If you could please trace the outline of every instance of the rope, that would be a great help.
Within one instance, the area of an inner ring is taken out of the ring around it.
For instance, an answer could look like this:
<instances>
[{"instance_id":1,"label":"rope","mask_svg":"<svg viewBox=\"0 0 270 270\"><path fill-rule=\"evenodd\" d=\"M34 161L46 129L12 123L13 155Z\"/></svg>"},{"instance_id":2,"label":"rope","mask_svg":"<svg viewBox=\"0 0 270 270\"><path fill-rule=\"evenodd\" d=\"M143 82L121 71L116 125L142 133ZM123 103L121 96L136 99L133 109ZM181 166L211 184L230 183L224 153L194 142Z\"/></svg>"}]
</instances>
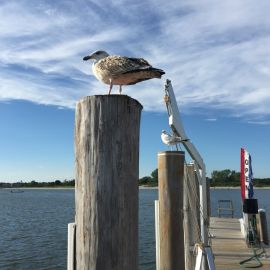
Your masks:
<instances>
[{"instance_id":1,"label":"rope","mask_svg":"<svg viewBox=\"0 0 270 270\"><path fill-rule=\"evenodd\" d=\"M199 205L199 209L200 217L202 218L205 225L206 231L208 235L209 236L210 236L210 234L208 224L208 217L204 215L202 208L202 207L200 204L200 200L199 195L194 182L192 181L187 181L188 180L190 180L190 176L188 173L187 169L185 169L185 175L187 178L186 180L187 183L186 192L188 194L188 198L189 204L190 206L192 201L193 205L195 200L195 204L198 205ZM195 211L191 211L193 215L193 224L196 224L196 232L199 232L200 237L200 241L202 240L201 237L201 235L200 226L198 225L196 213L193 212ZM209 241L211 240L211 237L209 237ZM187 165L186 161L185 160L185 165ZM189 183L189 188L188 186Z\"/></svg>"},{"instance_id":2,"label":"rope","mask_svg":"<svg viewBox=\"0 0 270 270\"><path fill-rule=\"evenodd\" d=\"M195 202L195 207L197 203L196 192L192 192L191 194L191 189L187 186L193 181L188 181L189 177L185 166L185 169L184 194L186 194L187 198L188 205L188 209L192 209L192 203L194 206L194 200ZM195 240L196 242L201 241L201 233L200 229L199 222L197 215L195 211L188 211L189 214L188 215L191 220L190 225L191 223L195 231ZM192 194L193 196L193 197L191 196Z\"/></svg>"},{"instance_id":3,"label":"rope","mask_svg":"<svg viewBox=\"0 0 270 270\"><path fill-rule=\"evenodd\" d=\"M194 246L194 253L196 253L196 251L199 247L201 250L204 250L205 245L204 244L200 242L201 243L196 243Z\"/></svg>"},{"instance_id":4,"label":"rope","mask_svg":"<svg viewBox=\"0 0 270 270\"><path fill-rule=\"evenodd\" d=\"M187 181L190 177L187 172L187 169L185 175L188 179L185 179L187 183L185 189L186 187L186 192L188 195L188 199L189 205L190 207L195 197L195 201L196 205L200 205L199 206L200 217L202 218L206 228L207 234L210 236L210 234L208 226L208 217L204 215L203 210L200 204L200 201L198 192L197 192L195 184L193 183L188 186L188 183L190 183L193 181ZM171 116L172 114L171 102L170 99L167 87L165 87L165 92L164 101L166 105L168 116ZM192 218L194 222L196 228L195 229L198 234L200 238L199 240L201 241L201 234L200 225L198 224L197 217L193 210L189 212L192 212L193 217ZM190 187L193 192L191 195L190 189ZM181 151L181 143L179 146ZM178 150L178 146L176 145L177 150ZM186 161L185 160L185 165L187 165ZM195 170L198 170L197 166ZM211 238L211 236L210 238L209 236L209 241Z\"/></svg>"},{"instance_id":5,"label":"rope","mask_svg":"<svg viewBox=\"0 0 270 270\"><path fill-rule=\"evenodd\" d=\"M191 185L192 181L190 181L190 177L188 174L186 167L185 168L185 194L187 195L189 208L192 209L192 205L199 205L198 196L196 191L196 187L192 187ZM199 236L200 234L200 227L198 223L198 219L197 215L195 211L190 211L191 215L192 213L192 217L193 221L192 224L195 224L196 234L197 232Z\"/></svg>"},{"instance_id":6,"label":"rope","mask_svg":"<svg viewBox=\"0 0 270 270\"><path fill-rule=\"evenodd\" d=\"M257 249L257 250L253 248L253 256L251 256L251 257L240 262L239 265L243 268L258 268L262 266L263 265L259 258L263 254L265 254L265 251L263 247L262 250L258 255L257 252L257 251L261 249ZM256 261L252 263L251 262L251 261Z\"/></svg>"}]
</instances>

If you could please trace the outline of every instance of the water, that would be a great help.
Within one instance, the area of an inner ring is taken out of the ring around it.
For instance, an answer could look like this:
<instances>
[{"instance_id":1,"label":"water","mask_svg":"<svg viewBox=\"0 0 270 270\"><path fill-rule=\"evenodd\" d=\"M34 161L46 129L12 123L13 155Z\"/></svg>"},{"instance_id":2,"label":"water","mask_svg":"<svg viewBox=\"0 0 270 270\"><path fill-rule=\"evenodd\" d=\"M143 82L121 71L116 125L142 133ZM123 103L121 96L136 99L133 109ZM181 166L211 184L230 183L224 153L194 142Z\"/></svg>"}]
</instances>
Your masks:
<instances>
[{"instance_id":1,"label":"water","mask_svg":"<svg viewBox=\"0 0 270 270\"><path fill-rule=\"evenodd\" d=\"M67 224L74 220L74 190L27 190L23 193L12 193L8 190L0 190L0 203L1 207L0 222L0 270L19 270L30 269L35 270L44 269L66 269Z\"/></svg>"},{"instance_id":2,"label":"water","mask_svg":"<svg viewBox=\"0 0 270 270\"><path fill-rule=\"evenodd\" d=\"M141 189L139 193L139 252L139 270L156 270L155 259L155 223L154 204L154 200L157 200L158 196L158 190Z\"/></svg>"},{"instance_id":3,"label":"water","mask_svg":"<svg viewBox=\"0 0 270 270\"><path fill-rule=\"evenodd\" d=\"M212 189L211 192L211 215L213 216L217 216L217 204L219 199L232 200L234 206L235 212L234 216L239 218L242 217L241 199L240 190L241 189L230 189L232 190L224 189ZM268 223L268 230L270 233L270 189L260 189L256 190L255 188L254 193L254 198L258 198L258 207L266 210L267 217Z\"/></svg>"},{"instance_id":4,"label":"water","mask_svg":"<svg viewBox=\"0 0 270 270\"><path fill-rule=\"evenodd\" d=\"M66 269L67 228L67 224L74 221L74 190L26 190L22 193L12 193L8 190L0 189L0 203L1 207L0 218L0 270L43 270L52 269L57 270ZM155 243L154 220L154 201L158 196L157 190L140 190L139 235L139 270L155 270ZM212 215L216 215L217 199L231 199L234 204L236 212L236 216L240 217L241 210L240 201L240 190L217 190L211 190L211 203ZM255 194L259 201L259 207L266 209L268 217L268 224L270 232L270 190L256 190Z\"/></svg>"}]
</instances>

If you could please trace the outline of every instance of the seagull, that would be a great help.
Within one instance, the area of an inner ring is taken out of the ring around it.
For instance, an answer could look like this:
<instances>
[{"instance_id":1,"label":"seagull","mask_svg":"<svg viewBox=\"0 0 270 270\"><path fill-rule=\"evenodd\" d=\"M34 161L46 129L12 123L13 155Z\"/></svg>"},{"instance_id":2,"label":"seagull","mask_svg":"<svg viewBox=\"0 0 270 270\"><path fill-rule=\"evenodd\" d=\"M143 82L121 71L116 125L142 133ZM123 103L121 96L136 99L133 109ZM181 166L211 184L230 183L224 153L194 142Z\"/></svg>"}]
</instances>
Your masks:
<instances>
[{"instance_id":1,"label":"seagull","mask_svg":"<svg viewBox=\"0 0 270 270\"><path fill-rule=\"evenodd\" d=\"M131 58L123 56L114 55L110 55L104 51L97 51L85 57L82 60L86 61L90 59L94 60L92 67L93 72L96 78L106 84L110 85L108 94L110 95L113 85L120 85L119 91L120 95L122 92L122 85L132 85L142 81L147 80L154 78L160 78L165 73L163 70L152 67L147 61L142 58Z\"/></svg>"},{"instance_id":2,"label":"seagull","mask_svg":"<svg viewBox=\"0 0 270 270\"><path fill-rule=\"evenodd\" d=\"M162 142L167 145L170 146L171 146L175 145L178 150L177 144L178 144L184 141L188 141L190 139L186 139L184 140L180 138L182 137L179 137L173 134L174 135L171 135L164 130L162 130L161 137Z\"/></svg>"}]
</instances>

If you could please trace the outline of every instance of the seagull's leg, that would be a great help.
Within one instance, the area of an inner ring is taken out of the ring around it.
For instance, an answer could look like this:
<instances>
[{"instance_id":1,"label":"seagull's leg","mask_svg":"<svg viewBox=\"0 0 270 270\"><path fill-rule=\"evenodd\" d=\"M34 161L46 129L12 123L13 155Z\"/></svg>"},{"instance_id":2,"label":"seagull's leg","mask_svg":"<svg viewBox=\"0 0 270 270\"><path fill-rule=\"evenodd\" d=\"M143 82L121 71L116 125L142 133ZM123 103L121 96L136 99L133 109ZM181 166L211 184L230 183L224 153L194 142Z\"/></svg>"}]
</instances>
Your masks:
<instances>
[{"instance_id":1,"label":"seagull's leg","mask_svg":"<svg viewBox=\"0 0 270 270\"><path fill-rule=\"evenodd\" d=\"M176 148L178 152L178 147L176 143Z\"/></svg>"},{"instance_id":2,"label":"seagull's leg","mask_svg":"<svg viewBox=\"0 0 270 270\"><path fill-rule=\"evenodd\" d=\"M121 96L122 92L122 85L118 85L120 86L119 89L119 93Z\"/></svg>"},{"instance_id":3,"label":"seagull's leg","mask_svg":"<svg viewBox=\"0 0 270 270\"><path fill-rule=\"evenodd\" d=\"M112 84L112 79L110 79L110 86L108 95L110 95L113 85Z\"/></svg>"}]
</instances>

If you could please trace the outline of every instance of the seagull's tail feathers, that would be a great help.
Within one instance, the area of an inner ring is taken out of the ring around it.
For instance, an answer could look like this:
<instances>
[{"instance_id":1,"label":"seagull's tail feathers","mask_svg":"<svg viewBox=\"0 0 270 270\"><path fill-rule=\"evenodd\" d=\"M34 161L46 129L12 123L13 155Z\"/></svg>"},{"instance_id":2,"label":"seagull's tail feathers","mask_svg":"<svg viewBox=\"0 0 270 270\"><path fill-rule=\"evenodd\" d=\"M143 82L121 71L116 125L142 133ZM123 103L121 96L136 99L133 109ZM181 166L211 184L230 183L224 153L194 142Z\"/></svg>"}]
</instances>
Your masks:
<instances>
[{"instance_id":1,"label":"seagull's tail feathers","mask_svg":"<svg viewBox=\"0 0 270 270\"><path fill-rule=\"evenodd\" d=\"M166 73L161 69L153 68L154 67L149 67L145 69L142 69L142 71L147 71L150 75L151 73L152 78L162 78L160 77Z\"/></svg>"},{"instance_id":2,"label":"seagull's tail feathers","mask_svg":"<svg viewBox=\"0 0 270 270\"><path fill-rule=\"evenodd\" d=\"M144 73L150 77L155 78L162 78L160 77L166 73L161 69L154 68L150 66L151 67L145 67L131 70L121 73L123 74L140 73L140 72Z\"/></svg>"},{"instance_id":3,"label":"seagull's tail feathers","mask_svg":"<svg viewBox=\"0 0 270 270\"><path fill-rule=\"evenodd\" d=\"M152 79L156 78L160 79L163 74L165 74L165 72L161 69L154 68L150 66L148 67L144 67L131 70L127 71L122 73L122 75L127 75L133 79L130 82L126 83L127 85L136 84L136 83Z\"/></svg>"}]
</instances>

